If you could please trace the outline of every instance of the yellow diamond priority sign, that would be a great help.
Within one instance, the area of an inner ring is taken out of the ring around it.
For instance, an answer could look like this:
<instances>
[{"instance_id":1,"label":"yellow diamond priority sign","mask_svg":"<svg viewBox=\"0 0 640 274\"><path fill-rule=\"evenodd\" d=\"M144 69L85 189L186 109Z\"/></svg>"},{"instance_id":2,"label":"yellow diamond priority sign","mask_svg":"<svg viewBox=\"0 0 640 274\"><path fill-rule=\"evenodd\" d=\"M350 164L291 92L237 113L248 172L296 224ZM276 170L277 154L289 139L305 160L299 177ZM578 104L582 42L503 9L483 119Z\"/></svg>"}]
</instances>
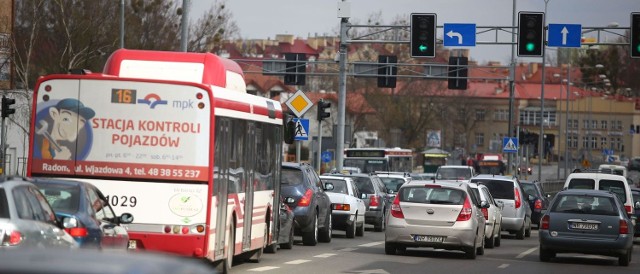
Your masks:
<instances>
[{"instance_id":1,"label":"yellow diamond priority sign","mask_svg":"<svg viewBox=\"0 0 640 274\"><path fill-rule=\"evenodd\" d=\"M300 90L298 90L295 94L290 97L285 103L292 112L298 117L300 117L313 106L313 104L307 96Z\"/></svg>"}]
</instances>

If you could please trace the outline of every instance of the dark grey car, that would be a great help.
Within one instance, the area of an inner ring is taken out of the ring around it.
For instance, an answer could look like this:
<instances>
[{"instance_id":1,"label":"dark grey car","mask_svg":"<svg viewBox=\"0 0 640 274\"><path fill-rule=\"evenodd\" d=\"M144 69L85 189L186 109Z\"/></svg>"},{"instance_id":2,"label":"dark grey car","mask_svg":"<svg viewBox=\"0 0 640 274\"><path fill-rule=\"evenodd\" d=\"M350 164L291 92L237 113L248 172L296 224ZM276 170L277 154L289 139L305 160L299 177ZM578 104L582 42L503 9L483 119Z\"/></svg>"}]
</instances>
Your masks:
<instances>
[{"instance_id":1,"label":"dark grey car","mask_svg":"<svg viewBox=\"0 0 640 274\"><path fill-rule=\"evenodd\" d=\"M78 244L68 233L63 230L61 221L56 218L53 210L45 198L34 184L26 179L18 177L3 177L0 177L0 250L4 247L44 247L77 248Z\"/></svg>"},{"instance_id":2,"label":"dark grey car","mask_svg":"<svg viewBox=\"0 0 640 274\"><path fill-rule=\"evenodd\" d=\"M294 211L294 234L302 236L303 244L312 246L316 245L318 241L323 242L330 242L332 233L331 206L331 202L328 196L325 192L325 187L330 188L331 184L323 185L314 169L309 164L283 162L282 166L281 185L281 196L288 202L287 205Z\"/></svg>"},{"instance_id":3,"label":"dark grey car","mask_svg":"<svg viewBox=\"0 0 640 274\"><path fill-rule=\"evenodd\" d=\"M633 223L617 196L613 193L597 190L588 190L570 189L559 192L551 203L549 211L542 217L539 234L540 248L540 261L548 261L555 257L557 253L575 253L592 254L617 257L620 266L628 266L630 261L633 247Z\"/></svg>"},{"instance_id":4,"label":"dark grey car","mask_svg":"<svg viewBox=\"0 0 640 274\"><path fill-rule=\"evenodd\" d=\"M366 208L365 217L365 224L369 224L374 225L374 231L381 232L385 230L385 223L390 203L388 196L388 192L384 184L378 176L374 174L362 174L364 173L350 174L335 173L330 176L341 176L353 178L360 193L366 194L366 198L363 199Z\"/></svg>"}]
</instances>

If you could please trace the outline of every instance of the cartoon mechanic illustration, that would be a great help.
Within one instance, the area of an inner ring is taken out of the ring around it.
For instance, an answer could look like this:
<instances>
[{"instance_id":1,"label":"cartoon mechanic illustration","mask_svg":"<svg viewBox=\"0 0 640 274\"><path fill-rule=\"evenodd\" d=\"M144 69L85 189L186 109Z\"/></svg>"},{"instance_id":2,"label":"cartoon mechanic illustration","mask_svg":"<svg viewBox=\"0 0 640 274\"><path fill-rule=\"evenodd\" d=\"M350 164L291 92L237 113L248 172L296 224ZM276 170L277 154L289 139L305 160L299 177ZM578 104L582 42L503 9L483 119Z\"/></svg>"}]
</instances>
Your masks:
<instances>
[{"instance_id":1,"label":"cartoon mechanic illustration","mask_svg":"<svg viewBox=\"0 0 640 274\"><path fill-rule=\"evenodd\" d=\"M95 111L90 108L84 106L84 104L76 99L68 98L60 101L54 106L49 107L48 112L49 116L39 120L35 130L37 134L43 136L40 149L42 159L69 160L74 159L76 154L76 141L81 131L87 122L95 116ZM48 123L52 123L51 127Z\"/></svg>"}]
</instances>

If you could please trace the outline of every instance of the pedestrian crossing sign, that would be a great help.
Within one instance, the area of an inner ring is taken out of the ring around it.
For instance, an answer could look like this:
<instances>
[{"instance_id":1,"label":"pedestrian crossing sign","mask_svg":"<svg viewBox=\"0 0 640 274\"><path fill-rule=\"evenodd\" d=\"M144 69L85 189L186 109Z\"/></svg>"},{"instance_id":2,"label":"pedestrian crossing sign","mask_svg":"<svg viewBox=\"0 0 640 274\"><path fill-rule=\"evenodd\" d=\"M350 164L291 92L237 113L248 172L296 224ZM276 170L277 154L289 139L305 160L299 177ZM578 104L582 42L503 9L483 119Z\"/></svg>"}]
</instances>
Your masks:
<instances>
[{"instance_id":1,"label":"pedestrian crossing sign","mask_svg":"<svg viewBox=\"0 0 640 274\"><path fill-rule=\"evenodd\" d=\"M504 137L503 140L503 152L506 153L517 153L518 149L518 138L514 137Z\"/></svg>"},{"instance_id":2,"label":"pedestrian crossing sign","mask_svg":"<svg viewBox=\"0 0 640 274\"><path fill-rule=\"evenodd\" d=\"M293 120L295 124L295 140L301 140L305 141L309 139L309 119L295 118Z\"/></svg>"}]
</instances>

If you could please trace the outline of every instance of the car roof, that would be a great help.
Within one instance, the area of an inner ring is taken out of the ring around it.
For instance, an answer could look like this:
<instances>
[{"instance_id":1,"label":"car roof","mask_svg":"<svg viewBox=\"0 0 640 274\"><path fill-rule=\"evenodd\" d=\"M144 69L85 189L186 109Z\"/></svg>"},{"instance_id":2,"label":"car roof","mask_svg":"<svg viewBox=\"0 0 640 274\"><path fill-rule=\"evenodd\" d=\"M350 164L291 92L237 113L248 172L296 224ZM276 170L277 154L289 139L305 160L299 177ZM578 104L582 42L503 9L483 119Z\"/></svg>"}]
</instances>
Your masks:
<instances>
[{"instance_id":1,"label":"car roof","mask_svg":"<svg viewBox=\"0 0 640 274\"><path fill-rule=\"evenodd\" d=\"M477 179L492 179L505 180L514 181L517 179L515 178L510 176L498 175L484 174L480 174L471 178L470 180Z\"/></svg>"},{"instance_id":2,"label":"car roof","mask_svg":"<svg viewBox=\"0 0 640 274\"><path fill-rule=\"evenodd\" d=\"M582 178L601 179L607 179L622 180L626 181L626 180L625 176L608 173L592 172L586 171L588 172L575 172L570 174L567 178L567 180L573 178Z\"/></svg>"},{"instance_id":3,"label":"car roof","mask_svg":"<svg viewBox=\"0 0 640 274\"><path fill-rule=\"evenodd\" d=\"M4 175L0 176L0 188L10 187L14 187L18 185L33 185L31 180L29 179L24 177L16 176L7 176Z\"/></svg>"},{"instance_id":4,"label":"car roof","mask_svg":"<svg viewBox=\"0 0 640 274\"><path fill-rule=\"evenodd\" d=\"M33 182L36 183L56 184L72 186L81 186L90 184L90 183L82 181L65 179L53 178L33 178Z\"/></svg>"},{"instance_id":5,"label":"car roof","mask_svg":"<svg viewBox=\"0 0 640 274\"><path fill-rule=\"evenodd\" d=\"M346 176L342 176L324 175L320 175L319 177L322 179L332 179L337 180L352 181L353 179Z\"/></svg>"},{"instance_id":6,"label":"car roof","mask_svg":"<svg viewBox=\"0 0 640 274\"><path fill-rule=\"evenodd\" d=\"M569 194L572 195L578 195L597 196L604 196L608 197L615 196L615 194L611 192L599 190L589 189L568 189L558 192L558 195L564 194L563 195Z\"/></svg>"},{"instance_id":7,"label":"car roof","mask_svg":"<svg viewBox=\"0 0 640 274\"><path fill-rule=\"evenodd\" d=\"M441 186L452 187L456 188L465 189L468 184L465 182L458 182L447 180L414 180L407 183L403 184L401 188L402 188L406 186L408 187L413 186L422 186L430 184L441 185Z\"/></svg>"}]
</instances>

